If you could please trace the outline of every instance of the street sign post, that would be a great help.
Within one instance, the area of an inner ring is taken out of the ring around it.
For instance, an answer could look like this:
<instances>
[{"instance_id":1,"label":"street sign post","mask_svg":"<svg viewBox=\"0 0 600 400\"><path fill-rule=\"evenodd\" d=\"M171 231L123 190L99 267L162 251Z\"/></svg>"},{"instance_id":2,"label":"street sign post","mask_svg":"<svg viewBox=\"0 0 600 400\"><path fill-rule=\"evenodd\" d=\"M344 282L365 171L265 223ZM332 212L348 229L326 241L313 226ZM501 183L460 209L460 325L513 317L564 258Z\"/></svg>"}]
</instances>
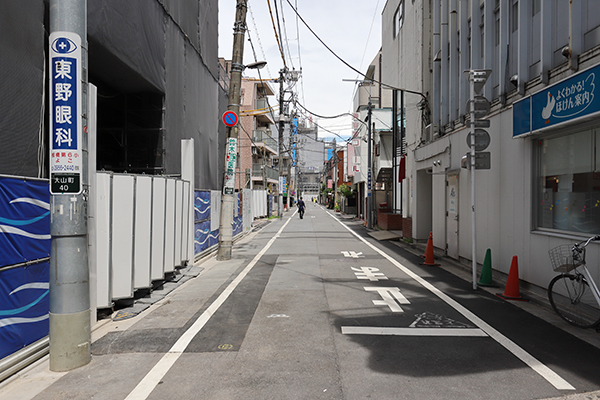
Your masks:
<instances>
[{"instance_id":1,"label":"street sign post","mask_svg":"<svg viewBox=\"0 0 600 400\"><path fill-rule=\"evenodd\" d=\"M469 133L467 137L467 145L471 146L473 142L473 135L475 136L474 140L474 144L476 152L479 152L484 150L489 146L490 142L490 136L488 132L482 129L475 129L474 133Z\"/></svg>"},{"instance_id":2,"label":"street sign post","mask_svg":"<svg viewBox=\"0 0 600 400\"><path fill-rule=\"evenodd\" d=\"M485 97L480 95L481 91L492 71L485 69L483 70L467 70L463 72L470 84L470 96L466 106L470 112L470 133L467 138L467 143L470 148L470 152L467 156L467 160L470 166L471 176L472 241L472 268L473 290L477 289L477 278L476 213L475 202L476 196L475 173L477 169L490 169L491 165L490 160L492 155L488 152L483 153L479 151L488 147L490 140L489 134L484 129L476 129L478 124L482 127L489 127L489 122L483 122L480 118L485 117L490 111L490 103Z\"/></svg>"}]
</instances>

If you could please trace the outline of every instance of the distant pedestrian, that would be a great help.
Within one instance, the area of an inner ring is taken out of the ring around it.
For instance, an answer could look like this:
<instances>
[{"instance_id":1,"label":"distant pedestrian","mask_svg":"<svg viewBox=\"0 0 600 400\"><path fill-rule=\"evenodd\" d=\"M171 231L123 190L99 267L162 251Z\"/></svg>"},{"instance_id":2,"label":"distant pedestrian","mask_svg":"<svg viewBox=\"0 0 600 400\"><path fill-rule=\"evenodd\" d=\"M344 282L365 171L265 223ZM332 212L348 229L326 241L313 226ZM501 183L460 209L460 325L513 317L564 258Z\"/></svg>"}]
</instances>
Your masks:
<instances>
[{"instance_id":1,"label":"distant pedestrian","mask_svg":"<svg viewBox=\"0 0 600 400\"><path fill-rule=\"evenodd\" d=\"M305 204L302 197L301 196L297 203L298 208L299 212L300 219L303 219L303 217L305 210Z\"/></svg>"}]
</instances>

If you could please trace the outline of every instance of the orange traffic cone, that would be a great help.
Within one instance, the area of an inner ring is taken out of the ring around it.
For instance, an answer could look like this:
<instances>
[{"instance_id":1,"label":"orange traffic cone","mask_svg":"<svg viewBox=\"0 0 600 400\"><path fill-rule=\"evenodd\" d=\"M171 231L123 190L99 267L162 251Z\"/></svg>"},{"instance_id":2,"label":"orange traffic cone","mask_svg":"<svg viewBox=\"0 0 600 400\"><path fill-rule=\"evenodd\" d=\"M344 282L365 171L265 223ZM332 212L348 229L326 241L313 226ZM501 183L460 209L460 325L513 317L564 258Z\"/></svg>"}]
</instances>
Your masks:
<instances>
[{"instance_id":1,"label":"orange traffic cone","mask_svg":"<svg viewBox=\"0 0 600 400\"><path fill-rule=\"evenodd\" d=\"M503 294L496 294L500 297L507 300L515 300L528 301L522 297L521 298L519 287L518 259L516 255L513 257L507 281L505 290Z\"/></svg>"},{"instance_id":2,"label":"orange traffic cone","mask_svg":"<svg viewBox=\"0 0 600 400\"><path fill-rule=\"evenodd\" d=\"M429 238L427 244L424 257L425 261L421 264L424 265L433 266L437 266L440 264L436 264L434 260L433 246L432 239L432 232L430 232Z\"/></svg>"}]
</instances>

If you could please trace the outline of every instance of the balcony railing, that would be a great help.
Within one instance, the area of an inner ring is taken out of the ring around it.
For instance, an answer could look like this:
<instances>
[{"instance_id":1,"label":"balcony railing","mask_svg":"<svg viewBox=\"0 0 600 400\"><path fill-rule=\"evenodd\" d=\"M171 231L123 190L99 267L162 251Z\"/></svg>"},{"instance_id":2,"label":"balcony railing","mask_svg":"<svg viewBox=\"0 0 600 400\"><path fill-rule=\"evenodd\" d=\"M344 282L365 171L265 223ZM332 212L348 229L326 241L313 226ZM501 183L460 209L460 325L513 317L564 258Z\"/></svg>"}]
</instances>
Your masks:
<instances>
[{"instance_id":1,"label":"balcony railing","mask_svg":"<svg viewBox=\"0 0 600 400\"><path fill-rule=\"evenodd\" d=\"M256 143L263 143L268 147L269 147L274 150L278 150L277 141L270 136L267 132L268 131L260 130L254 130L253 133L253 141Z\"/></svg>"},{"instance_id":2,"label":"balcony railing","mask_svg":"<svg viewBox=\"0 0 600 400\"><path fill-rule=\"evenodd\" d=\"M256 100L256 103L255 108L258 110L268 109L269 105L266 98L261 98Z\"/></svg>"},{"instance_id":3,"label":"balcony railing","mask_svg":"<svg viewBox=\"0 0 600 400\"><path fill-rule=\"evenodd\" d=\"M263 168L267 179L279 180L279 174L278 169L274 168L275 167L259 164L253 164L252 169L252 176L255 177L263 177Z\"/></svg>"}]
</instances>

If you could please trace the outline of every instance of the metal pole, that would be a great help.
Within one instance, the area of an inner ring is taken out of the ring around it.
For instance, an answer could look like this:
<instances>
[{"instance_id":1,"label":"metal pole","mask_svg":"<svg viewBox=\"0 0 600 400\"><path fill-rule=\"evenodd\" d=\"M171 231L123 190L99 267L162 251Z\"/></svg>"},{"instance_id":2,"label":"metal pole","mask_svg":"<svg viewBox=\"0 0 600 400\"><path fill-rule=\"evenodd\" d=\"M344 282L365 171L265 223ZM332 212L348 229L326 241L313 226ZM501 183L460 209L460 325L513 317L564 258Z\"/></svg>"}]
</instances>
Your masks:
<instances>
[{"instance_id":1,"label":"metal pole","mask_svg":"<svg viewBox=\"0 0 600 400\"><path fill-rule=\"evenodd\" d=\"M293 122L290 125L289 130L288 153L287 157L288 161L287 175L286 180L287 187L286 192L286 197L287 209L290 210L290 202L292 185L291 178L292 152L292 137L293 131L297 123Z\"/></svg>"},{"instance_id":2,"label":"metal pole","mask_svg":"<svg viewBox=\"0 0 600 400\"><path fill-rule=\"evenodd\" d=\"M59 97L70 102L50 108L51 127L51 143L65 139L68 131L69 146L76 137L81 139L80 147L81 153L80 189L77 193L61 185L54 187L55 180L70 179L64 174L51 172L51 233L49 330L50 342L50 355L49 366L52 371L67 371L87 364L91 361L90 307L87 226L88 169L87 160L87 7L86 0L50 0L50 74L51 98ZM59 68L64 76L74 80L68 90L60 83L53 84ZM67 128L59 128L59 123L73 123ZM64 118L67 107L69 118ZM81 91L75 88L81 82ZM76 55L81 50L80 60ZM62 96L57 94L62 89ZM60 54L55 59L54 54Z\"/></svg>"},{"instance_id":3,"label":"metal pole","mask_svg":"<svg viewBox=\"0 0 600 400\"><path fill-rule=\"evenodd\" d=\"M280 74L279 81L280 85L279 108L278 140L279 148L278 155L279 185L278 203L279 215L282 216L283 206L283 189L281 184L283 175L283 142L284 120L284 79L286 70L285 68L280 70Z\"/></svg>"},{"instance_id":4,"label":"metal pole","mask_svg":"<svg viewBox=\"0 0 600 400\"><path fill-rule=\"evenodd\" d=\"M400 153L403 157L405 153L404 142L405 144L405 115L404 111L405 107L404 91L400 89L401 100L400 105L401 119L400 117L401 122L400 131L400 146L401 150ZM403 219L403 179L400 183L400 214ZM406 169L406 164L405 167Z\"/></svg>"},{"instance_id":5,"label":"metal pole","mask_svg":"<svg viewBox=\"0 0 600 400\"><path fill-rule=\"evenodd\" d=\"M471 141L470 146L471 164L470 162L471 180L471 195L472 217L472 279L473 289L477 290L477 272L476 249L476 216L475 201L476 197L475 192L476 185L475 184L475 173L476 169L475 154L475 125L473 121L475 120L475 105L474 101L475 95L474 81L473 70L470 73L470 118L471 122L470 127Z\"/></svg>"},{"instance_id":6,"label":"metal pole","mask_svg":"<svg viewBox=\"0 0 600 400\"><path fill-rule=\"evenodd\" d=\"M371 93L369 89L368 115L368 165L367 188L367 228L372 230L372 201L373 203L372 194L372 134L371 126L372 112Z\"/></svg>"},{"instance_id":7,"label":"metal pole","mask_svg":"<svg viewBox=\"0 0 600 400\"><path fill-rule=\"evenodd\" d=\"M237 153L238 126L236 125L227 129L227 140L225 152L224 180L222 197L221 198L221 208L219 232L219 241L217 255L217 261L231 260L233 237L233 217L234 195L233 185L227 183L229 182L235 174L228 171L228 162L232 163L228 158ZM232 60L228 110L232 111L239 115L241 92L241 88L242 72L244 68L243 62L244 40L246 25L247 0L237 0L236 11L236 20L234 28L234 40ZM235 160L233 160L233 171L235 171Z\"/></svg>"}]
</instances>

